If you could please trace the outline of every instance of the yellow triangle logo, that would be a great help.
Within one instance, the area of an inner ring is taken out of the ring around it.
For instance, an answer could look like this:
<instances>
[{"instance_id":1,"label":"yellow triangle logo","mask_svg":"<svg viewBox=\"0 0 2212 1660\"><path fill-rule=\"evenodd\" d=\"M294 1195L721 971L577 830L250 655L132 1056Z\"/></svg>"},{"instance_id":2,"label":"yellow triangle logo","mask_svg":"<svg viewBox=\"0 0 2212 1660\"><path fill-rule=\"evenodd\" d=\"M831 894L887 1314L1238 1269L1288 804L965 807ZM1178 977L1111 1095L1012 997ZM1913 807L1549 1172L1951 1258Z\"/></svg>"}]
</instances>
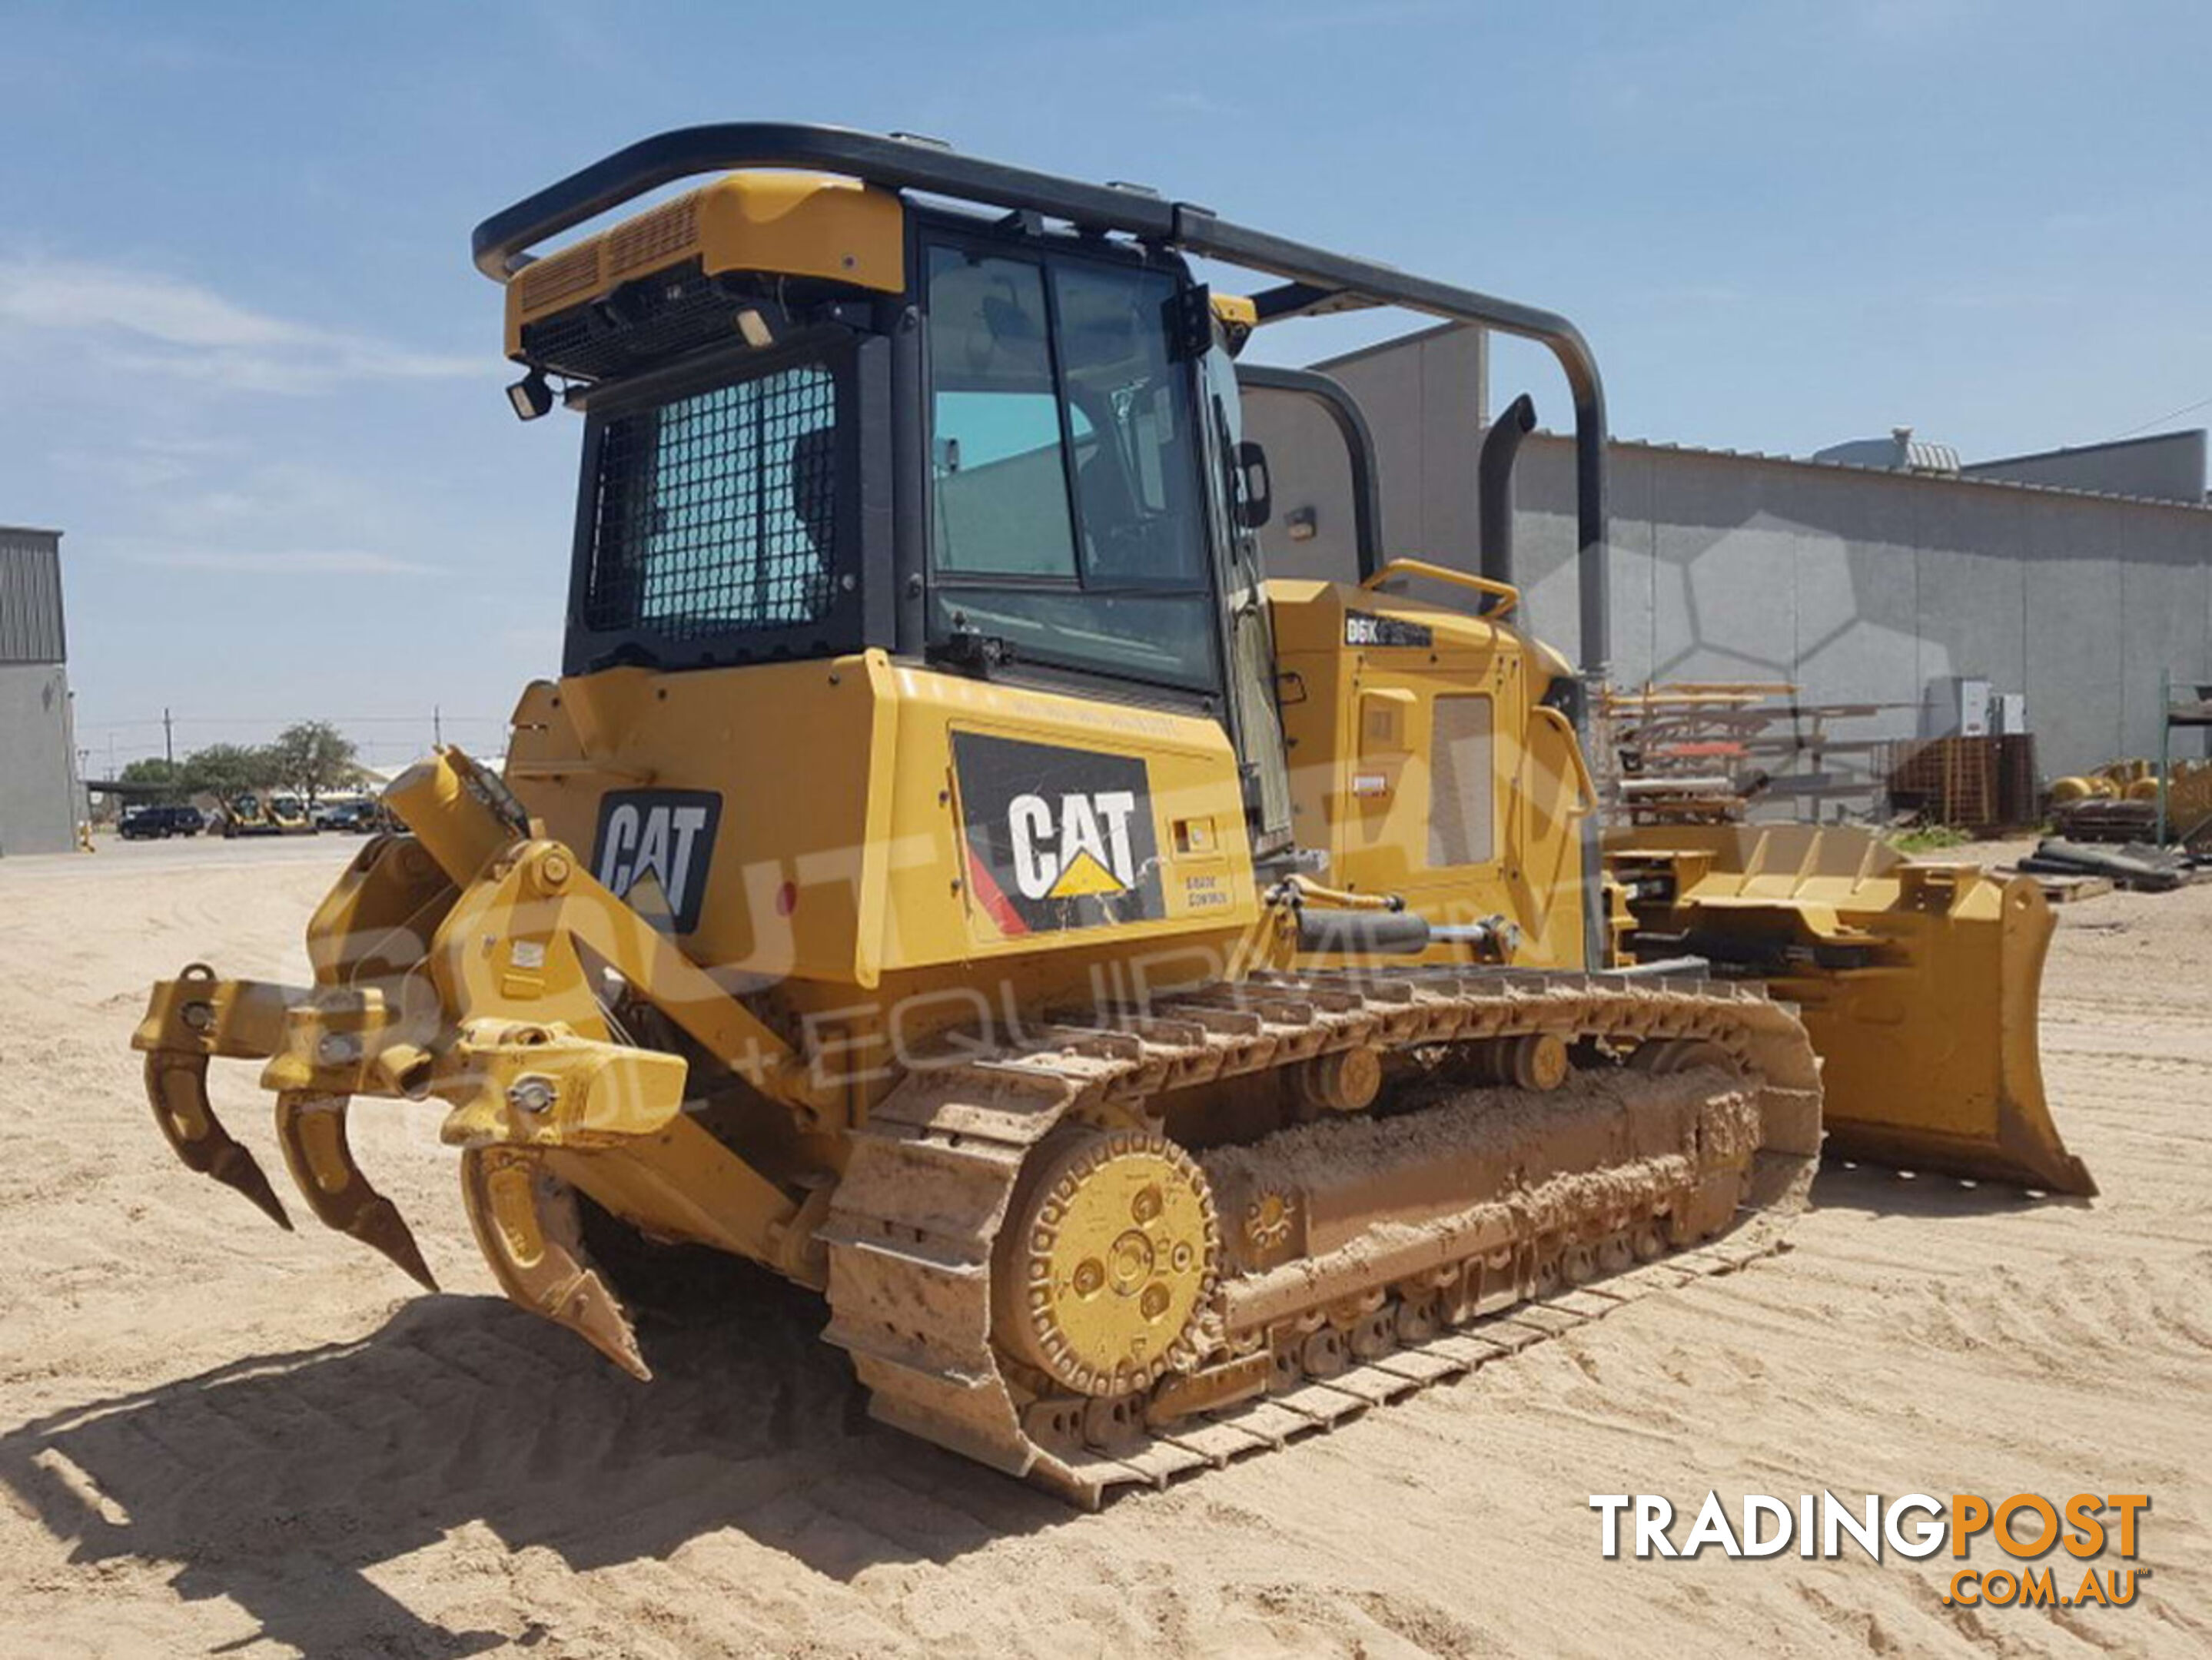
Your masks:
<instances>
[{"instance_id":1,"label":"yellow triangle logo","mask_svg":"<svg viewBox=\"0 0 2212 1660\"><path fill-rule=\"evenodd\" d=\"M1048 891L1048 898L1068 898L1090 895L1119 894L1127 885L1120 880L1094 855L1085 849L1072 860Z\"/></svg>"},{"instance_id":2,"label":"yellow triangle logo","mask_svg":"<svg viewBox=\"0 0 2212 1660\"><path fill-rule=\"evenodd\" d=\"M623 898L628 904L647 920L657 925L672 919L672 910L657 873L648 869L636 875Z\"/></svg>"}]
</instances>

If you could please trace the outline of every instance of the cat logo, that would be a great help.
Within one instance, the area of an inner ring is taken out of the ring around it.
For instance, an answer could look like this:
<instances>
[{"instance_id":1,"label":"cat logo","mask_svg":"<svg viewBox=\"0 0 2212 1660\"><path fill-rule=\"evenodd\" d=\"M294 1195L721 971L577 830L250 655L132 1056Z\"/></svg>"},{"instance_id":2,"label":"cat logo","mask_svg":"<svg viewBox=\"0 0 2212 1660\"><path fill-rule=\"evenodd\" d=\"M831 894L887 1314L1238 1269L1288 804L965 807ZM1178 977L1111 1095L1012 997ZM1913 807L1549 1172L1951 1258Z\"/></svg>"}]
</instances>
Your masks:
<instances>
[{"instance_id":1,"label":"cat logo","mask_svg":"<svg viewBox=\"0 0 2212 1660\"><path fill-rule=\"evenodd\" d=\"M964 890L986 937L1014 938L1044 930L1058 931L1149 920L1165 915L1146 764L1142 758L956 731L951 736L969 873Z\"/></svg>"},{"instance_id":2,"label":"cat logo","mask_svg":"<svg viewBox=\"0 0 2212 1660\"><path fill-rule=\"evenodd\" d=\"M1137 879L1128 825L1136 807L1136 795L1127 789L1060 795L1056 804L1036 794L1017 795L1007 810L1018 890L1032 900L1117 894L1134 885Z\"/></svg>"},{"instance_id":3,"label":"cat logo","mask_svg":"<svg viewBox=\"0 0 2212 1660\"><path fill-rule=\"evenodd\" d=\"M699 791L639 790L610 793L602 798L592 867L598 880L662 930L687 934L697 927L722 803L718 793Z\"/></svg>"}]
</instances>

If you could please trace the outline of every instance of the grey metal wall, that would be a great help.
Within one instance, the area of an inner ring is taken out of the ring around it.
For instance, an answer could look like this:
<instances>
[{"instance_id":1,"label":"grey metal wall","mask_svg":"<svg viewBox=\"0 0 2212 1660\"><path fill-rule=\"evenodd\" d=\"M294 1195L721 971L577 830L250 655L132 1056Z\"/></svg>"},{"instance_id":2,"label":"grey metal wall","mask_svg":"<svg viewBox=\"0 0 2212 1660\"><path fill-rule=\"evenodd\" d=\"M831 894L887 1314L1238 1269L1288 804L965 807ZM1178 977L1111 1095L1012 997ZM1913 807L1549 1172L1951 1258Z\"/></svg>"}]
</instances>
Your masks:
<instances>
[{"instance_id":1,"label":"grey metal wall","mask_svg":"<svg viewBox=\"0 0 2212 1660\"><path fill-rule=\"evenodd\" d=\"M2053 776L2158 749L2160 670L2212 679L2212 512L2202 507L2086 496L2060 490L1626 443L1613 447L1612 550L1614 680L1761 679L1797 683L1807 700L1896 706L1831 732L1844 740L1914 736L1932 683L1951 675L1985 676L1998 692L2024 692L2043 771ZM1366 404L1382 459L1389 549L1473 568L1477 424L1412 421L1398 404ZM1282 398L1254 398L1247 428L1269 447L1277 524L1266 534L1272 572L1344 577L1352 569L1340 447L1324 423ZM1540 434L1524 447L1516 496L1520 575L1535 630L1578 660L1571 444ZM1282 540L1282 520L1316 497L1319 534L1301 545Z\"/></svg>"},{"instance_id":2,"label":"grey metal wall","mask_svg":"<svg viewBox=\"0 0 2212 1660\"><path fill-rule=\"evenodd\" d=\"M1311 366L1340 381L1360 403L1383 453L1385 536L1394 550L1474 545L1475 534L1473 457L1431 436L1479 431L1486 417L1487 332L1479 328L1448 324ZM1261 422L1252 432L1269 450L1277 521L1267 538L1271 574L1330 577L1350 569L1353 559L1349 477L1343 444L1326 417L1303 398L1272 394L1248 399L1248 418ZM1292 542L1284 532L1290 514L1302 506L1315 509L1315 535Z\"/></svg>"},{"instance_id":3,"label":"grey metal wall","mask_svg":"<svg viewBox=\"0 0 2212 1660\"><path fill-rule=\"evenodd\" d=\"M66 851L74 845L76 793L65 671L58 665L0 665L0 856Z\"/></svg>"},{"instance_id":4,"label":"grey metal wall","mask_svg":"<svg viewBox=\"0 0 2212 1660\"><path fill-rule=\"evenodd\" d=\"M2207 433L2198 429L1967 464L1963 470L1974 477L2193 503L2204 501L2207 465Z\"/></svg>"},{"instance_id":5,"label":"grey metal wall","mask_svg":"<svg viewBox=\"0 0 2212 1660\"><path fill-rule=\"evenodd\" d=\"M0 526L0 663L61 663L66 659L58 552L59 532Z\"/></svg>"},{"instance_id":6,"label":"grey metal wall","mask_svg":"<svg viewBox=\"0 0 2212 1660\"><path fill-rule=\"evenodd\" d=\"M0 527L0 855L61 852L73 847L79 803L68 687L58 532Z\"/></svg>"}]
</instances>

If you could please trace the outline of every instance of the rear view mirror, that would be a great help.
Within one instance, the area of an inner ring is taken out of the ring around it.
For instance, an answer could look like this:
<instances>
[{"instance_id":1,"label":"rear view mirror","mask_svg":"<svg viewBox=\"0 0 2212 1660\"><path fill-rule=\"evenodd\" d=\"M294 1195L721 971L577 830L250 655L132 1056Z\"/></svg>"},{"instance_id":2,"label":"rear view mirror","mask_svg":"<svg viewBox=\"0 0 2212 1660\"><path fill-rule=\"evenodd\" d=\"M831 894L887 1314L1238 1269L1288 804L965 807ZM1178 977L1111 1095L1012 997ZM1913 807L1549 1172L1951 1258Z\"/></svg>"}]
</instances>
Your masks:
<instances>
[{"instance_id":1,"label":"rear view mirror","mask_svg":"<svg viewBox=\"0 0 2212 1660\"><path fill-rule=\"evenodd\" d=\"M1237 443L1233 464L1237 476L1237 516L1243 528L1255 532L1269 523L1272 516L1272 496L1267 459L1263 446L1249 439Z\"/></svg>"}]
</instances>

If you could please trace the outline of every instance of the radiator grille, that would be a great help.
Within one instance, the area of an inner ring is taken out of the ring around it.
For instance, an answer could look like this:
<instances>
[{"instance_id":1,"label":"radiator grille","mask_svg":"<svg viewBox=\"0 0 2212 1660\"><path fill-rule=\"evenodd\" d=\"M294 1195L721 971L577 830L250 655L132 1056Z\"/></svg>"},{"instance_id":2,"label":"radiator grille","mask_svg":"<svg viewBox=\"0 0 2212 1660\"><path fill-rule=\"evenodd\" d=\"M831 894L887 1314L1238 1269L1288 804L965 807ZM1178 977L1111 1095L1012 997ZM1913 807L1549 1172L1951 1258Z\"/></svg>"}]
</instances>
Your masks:
<instances>
[{"instance_id":1,"label":"radiator grille","mask_svg":"<svg viewBox=\"0 0 2212 1660\"><path fill-rule=\"evenodd\" d=\"M618 279L689 251L697 234L697 192L693 192L645 214L609 233L606 239L607 269L611 278Z\"/></svg>"},{"instance_id":2,"label":"radiator grille","mask_svg":"<svg viewBox=\"0 0 2212 1660\"><path fill-rule=\"evenodd\" d=\"M836 452L837 385L829 368L809 363L607 421L600 440L592 548L581 622L592 632L642 630L674 642L818 621L829 610L839 484Z\"/></svg>"},{"instance_id":3,"label":"radiator grille","mask_svg":"<svg viewBox=\"0 0 2212 1660\"><path fill-rule=\"evenodd\" d=\"M531 264L514 278L521 308L532 313L595 291L600 286L600 244L596 240Z\"/></svg>"},{"instance_id":4,"label":"radiator grille","mask_svg":"<svg viewBox=\"0 0 2212 1660\"><path fill-rule=\"evenodd\" d=\"M1431 794L1427 863L1433 868L1484 863L1493 857L1495 806L1492 698L1480 694L1440 696L1434 701L1430 771Z\"/></svg>"},{"instance_id":5,"label":"radiator grille","mask_svg":"<svg viewBox=\"0 0 2212 1660\"><path fill-rule=\"evenodd\" d=\"M728 294L701 275L696 260L668 269L653 280L635 280L620 287L604 306L574 306L523 325L520 338L528 359L554 372L592 380L621 377L704 346L731 344L738 338L734 316L748 302Z\"/></svg>"}]
</instances>

